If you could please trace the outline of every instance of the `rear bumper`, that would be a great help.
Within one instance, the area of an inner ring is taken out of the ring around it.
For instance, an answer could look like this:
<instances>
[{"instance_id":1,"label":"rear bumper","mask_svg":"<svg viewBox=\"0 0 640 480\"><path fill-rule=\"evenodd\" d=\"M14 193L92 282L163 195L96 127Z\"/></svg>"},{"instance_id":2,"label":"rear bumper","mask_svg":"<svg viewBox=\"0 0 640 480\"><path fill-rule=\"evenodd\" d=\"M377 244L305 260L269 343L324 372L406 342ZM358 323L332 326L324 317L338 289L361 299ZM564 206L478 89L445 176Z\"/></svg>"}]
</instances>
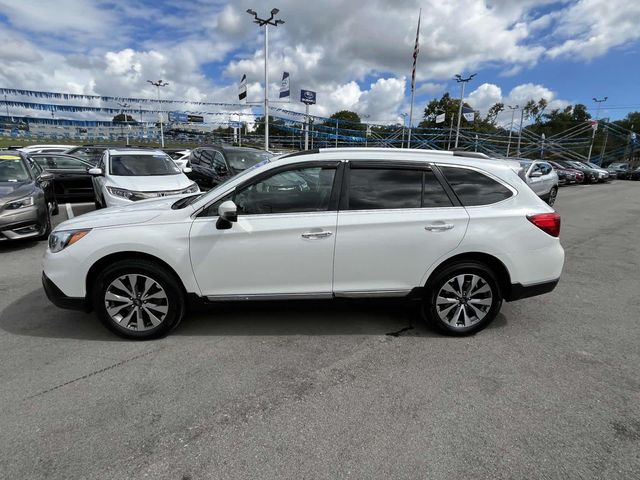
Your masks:
<instances>
[{"instance_id":1,"label":"rear bumper","mask_svg":"<svg viewBox=\"0 0 640 480\"><path fill-rule=\"evenodd\" d=\"M43 287L48 298L53 304L61 308L68 309L86 311L90 310L89 305L85 298L81 297L68 297L48 278L44 272L42 274L42 281Z\"/></svg>"},{"instance_id":2,"label":"rear bumper","mask_svg":"<svg viewBox=\"0 0 640 480\"><path fill-rule=\"evenodd\" d=\"M560 280L556 278L556 280L528 285L525 286L519 283L513 284L511 285L511 289L509 295L505 295L505 301L513 301L549 293L554 290Z\"/></svg>"}]
</instances>

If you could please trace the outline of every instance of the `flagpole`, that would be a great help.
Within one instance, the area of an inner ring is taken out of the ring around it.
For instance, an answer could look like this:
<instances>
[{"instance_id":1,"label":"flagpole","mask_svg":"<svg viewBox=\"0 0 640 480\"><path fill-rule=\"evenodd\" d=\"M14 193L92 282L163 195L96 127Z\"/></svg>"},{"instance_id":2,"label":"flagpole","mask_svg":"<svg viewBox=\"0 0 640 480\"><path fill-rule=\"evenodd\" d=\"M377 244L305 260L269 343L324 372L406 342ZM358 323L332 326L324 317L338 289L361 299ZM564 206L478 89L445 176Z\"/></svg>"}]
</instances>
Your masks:
<instances>
[{"instance_id":1,"label":"flagpole","mask_svg":"<svg viewBox=\"0 0 640 480\"><path fill-rule=\"evenodd\" d=\"M419 43L419 34L421 15L421 7L419 13L419 17L416 36L416 40L414 48L413 61L412 77L411 84L411 96L409 118L409 126L408 133L407 148L411 147L412 126L413 110L414 104L415 82L415 71L417 63L418 47Z\"/></svg>"}]
</instances>

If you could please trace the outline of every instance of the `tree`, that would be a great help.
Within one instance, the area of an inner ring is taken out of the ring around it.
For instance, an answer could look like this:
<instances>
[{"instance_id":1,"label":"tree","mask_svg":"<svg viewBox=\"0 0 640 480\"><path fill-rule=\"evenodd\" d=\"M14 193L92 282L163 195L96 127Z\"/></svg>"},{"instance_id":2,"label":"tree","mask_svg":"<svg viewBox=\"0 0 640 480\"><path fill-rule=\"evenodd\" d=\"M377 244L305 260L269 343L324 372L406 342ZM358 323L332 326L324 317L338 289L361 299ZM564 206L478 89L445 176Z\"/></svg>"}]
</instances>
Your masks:
<instances>
[{"instance_id":1,"label":"tree","mask_svg":"<svg viewBox=\"0 0 640 480\"><path fill-rule=\"evenodd\" d=\"M329 126L335 127L337 121L339 130L365 130L366 126L362 124L360 116L355 112L347 110L343 110L334 113L329 118L335 121L330 121L324 122L324 125Z\"/></svg>"},{"instance_id":2,"label":"tree","mask_svg":"<svg viewBox=\"0 0 640 480\"><path fill-rule=\"evenodd\" d=\"M112 122L117 123L125 123L136 124L137 122L132 116L128 114L121 113L119 114L114 116L112 120Z\"/></svg>"},{"instance_id":3,"label":"tree","mask_svg":"<svg viewBox=\"0 0 640 480\"><path fill-rule=\"evenodd\" d=\"M449 93L445 92L440 99L434 99L429 102L424 110L423 117L423 121L417 126L420 128L433 128L441 126L443 124L435 124L435 118L436 116L443 113L445 114L446 122L455 117L458 111L460 102L458 99L452 99ZM463 105L468 107L469 105L465 103Z\"/></svg>"},{"instance_id":4,"label":"tree","mask_svg":"<svg viewBox=\"0 0 640 480\"><path fill-rule=\"evenodd\" d=\"M500 102L494 104L489 110L485 119L485 122L489 123L491 125L495 125L498 116L500 112L502 112L505 108L504 103Z\"/></svg>"}]
</instances>

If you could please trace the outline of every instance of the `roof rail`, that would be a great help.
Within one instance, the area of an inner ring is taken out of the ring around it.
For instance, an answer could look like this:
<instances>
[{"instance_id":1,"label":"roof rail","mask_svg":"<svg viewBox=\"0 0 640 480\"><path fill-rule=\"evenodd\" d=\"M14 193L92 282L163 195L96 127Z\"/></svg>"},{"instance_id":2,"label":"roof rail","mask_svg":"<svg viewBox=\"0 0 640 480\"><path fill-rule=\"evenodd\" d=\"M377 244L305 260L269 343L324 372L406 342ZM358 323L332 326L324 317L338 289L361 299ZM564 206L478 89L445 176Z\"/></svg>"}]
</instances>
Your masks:
<instances>
[{"instance_id":1,"label":"roof rail","mask_svg":"<svg viewBox=\"0 0 640 480\"><path fill-rule=\"evenodd\" d=\"M460 151L454 151L453 154L455 156L471 158L487 159L491 159L491 157L483 153L477 152L471 152L462 150Z\"/></svg>"}]
</instances>

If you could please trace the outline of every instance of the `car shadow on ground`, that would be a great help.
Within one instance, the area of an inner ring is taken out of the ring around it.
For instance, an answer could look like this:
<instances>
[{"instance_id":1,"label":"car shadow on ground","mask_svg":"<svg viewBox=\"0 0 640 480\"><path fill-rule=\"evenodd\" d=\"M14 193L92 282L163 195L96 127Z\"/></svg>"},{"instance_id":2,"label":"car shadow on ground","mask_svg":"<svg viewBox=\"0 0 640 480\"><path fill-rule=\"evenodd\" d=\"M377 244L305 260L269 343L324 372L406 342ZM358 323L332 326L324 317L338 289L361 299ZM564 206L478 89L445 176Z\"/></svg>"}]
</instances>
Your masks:
<instances>
[{"instance_id":1,"label":"car shadow on ground","mask_svg":"<svg viewBox=\"0 0 640 480\"><path fill-rule=\"evenodd\" d=\"M402 301L374 300L329 300L325 301L309 301L222 303L198 308L188 313L182 322L171 335L184 336L225 336L348 335L387 335L395 337L442 337L433 327L422 320L417 303ZM79 339L101 341L124 341L103 327L93 314L60 309L50 304L42 290L37 289L8 305L0 314L0 328L13 334L40 337ZM491 329L506 326L506 318L501 314L486 328Z\"/></svg>"}]
</instances>

